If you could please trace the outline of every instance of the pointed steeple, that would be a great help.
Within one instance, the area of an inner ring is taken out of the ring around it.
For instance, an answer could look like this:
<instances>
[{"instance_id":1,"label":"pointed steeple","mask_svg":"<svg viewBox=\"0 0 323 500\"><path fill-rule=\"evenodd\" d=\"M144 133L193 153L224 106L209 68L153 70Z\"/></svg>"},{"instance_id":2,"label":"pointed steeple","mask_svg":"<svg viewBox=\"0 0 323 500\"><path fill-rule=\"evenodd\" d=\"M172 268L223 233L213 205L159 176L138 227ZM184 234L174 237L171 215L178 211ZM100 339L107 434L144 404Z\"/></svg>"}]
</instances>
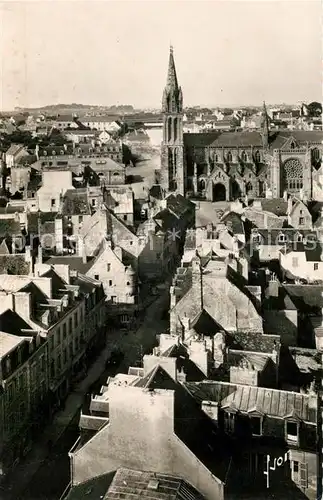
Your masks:
<instances>
[{"instance_id":1,"label":"pointed steeple","mask_svg":"<svg viewBox=\"0 0 323 500\"><path fill-rule=\"evenodd\" d=\"M171 45L170 48L169 61L167 79L167 83L166 85L168 89L172 88L178 90L178 84L174 59L173 51L173 47Z\"/></svg>"},{"instance_id":2,"label":"pointed steeple","mask_svg":"<svg viewBox=\"0 0 323 500\"><path fill-rule=\"evenodd\" d=\"M268 147L269 139L269 123L267 111L265 101L263 102L263 106L262 117L263 115L262 124L262 131L263 145L266 149Z\"/></svg>"},{"instance_id":3,"label":"pointed steeple","mask_svg":"<svg viewBox=\"0 0 323 500\"><path fill-rule=\"evenodd\" d=\"M183 100L182 91L178 84L177 76L176 71L174 59L173 47L171 45L170 49L168 69L167 78L167 82L164 90L163 97L163 111L166 112L178 113L182 111Z\"/></svg>"}]
</instances>

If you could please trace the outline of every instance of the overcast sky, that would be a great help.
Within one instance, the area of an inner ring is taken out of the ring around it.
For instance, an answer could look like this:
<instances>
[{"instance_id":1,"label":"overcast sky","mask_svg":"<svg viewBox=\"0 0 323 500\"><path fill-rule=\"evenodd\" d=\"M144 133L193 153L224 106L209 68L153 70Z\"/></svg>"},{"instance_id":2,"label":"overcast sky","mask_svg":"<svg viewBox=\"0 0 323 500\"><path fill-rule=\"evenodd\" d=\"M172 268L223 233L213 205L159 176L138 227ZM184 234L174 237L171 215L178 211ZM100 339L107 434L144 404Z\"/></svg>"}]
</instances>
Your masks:
<instances>
[{"instance_id":1,"label":"overcast sky","mask_svg":"<svg viewBox=\"0 0 323 500\"><path fill-rule=\"evenodd\" d=\"M292 103L303 101L321 100L322 88L322 25L320 0L275 0L235 1L227 0L193 1L179 0L83 1L41 0L33 2L25 1L18 2L10 1L0 3L0 36L1 80L0 109L9 110L16 106L36 106L71 102L102 105L131 104L137 107L159 107L167 71L169 44L173 44L178 78L183 91L185 105L234 105L287 102Z\"/></svg>"}]
</instances>

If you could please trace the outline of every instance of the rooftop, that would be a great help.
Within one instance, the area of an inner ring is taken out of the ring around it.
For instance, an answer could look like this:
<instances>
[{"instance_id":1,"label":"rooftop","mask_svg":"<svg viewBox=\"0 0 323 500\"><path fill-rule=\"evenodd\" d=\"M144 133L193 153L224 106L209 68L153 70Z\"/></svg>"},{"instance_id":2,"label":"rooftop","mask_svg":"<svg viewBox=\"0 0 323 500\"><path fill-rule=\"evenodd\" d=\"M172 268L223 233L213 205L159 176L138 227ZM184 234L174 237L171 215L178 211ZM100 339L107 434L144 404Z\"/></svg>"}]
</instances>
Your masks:
<instances>
[{"instance_id":1,"label":"rooftop","mask_svg":"<svg viewBox=\"0 0 323 500\"><path fill-rule=\"evenodd\" d=\"M2 358L7 355L11 351L15 349L15 348L26 340L24 337L20 337L1 331L0 332L0 358Z\"/></svg>"},{"instance_id":2,"label":"rooftop","mask_svg":"<svg viewBox=\"0 0 323 500\"><path fill-rule=\"evenodd\" d=\"M245 413L256 412L278 418L287 418L292 415L300 420L316 424L316 406L313 404L310 396L294 392L250 386L239 384L239 385L226 382L222 382L204 381L205 382L194 382L186 383L185 386L199 401L214 401L219 403L222 408L228 408Z\"/></svg>"},{"instance_id":3,"label":"rooftop","mask_svg":"<svg viewBox=\"0 0 323 500\"><path fill-rule=\"evenodd\" d=\"M131 470L122 468L117 471L115 476L104 500L115 500L119 499L130 500L139 500L143 498L147 500L202 500L203 497L191 486L181 479L164 474Z\"/></svg>"}]
</instances>

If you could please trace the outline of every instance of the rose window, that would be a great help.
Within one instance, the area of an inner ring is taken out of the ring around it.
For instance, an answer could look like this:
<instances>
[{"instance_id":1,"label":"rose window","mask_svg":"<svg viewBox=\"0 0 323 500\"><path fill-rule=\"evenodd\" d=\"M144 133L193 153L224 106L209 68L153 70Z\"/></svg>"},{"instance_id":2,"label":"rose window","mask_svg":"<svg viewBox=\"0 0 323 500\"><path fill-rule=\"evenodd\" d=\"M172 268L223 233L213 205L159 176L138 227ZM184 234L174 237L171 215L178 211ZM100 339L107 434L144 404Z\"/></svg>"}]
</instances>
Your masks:
<instances>
[{"instance_id":1,"label":"rose window","mask_svg":"<svg viewBox=\"0 0 323 500\"><path fill-rule=\"evenodd\" d=\"M284 167L285 187L290 190L297 190L303 188L303 167L298 159L290 159L285 162Z\"/></svg>"}]
</instances>

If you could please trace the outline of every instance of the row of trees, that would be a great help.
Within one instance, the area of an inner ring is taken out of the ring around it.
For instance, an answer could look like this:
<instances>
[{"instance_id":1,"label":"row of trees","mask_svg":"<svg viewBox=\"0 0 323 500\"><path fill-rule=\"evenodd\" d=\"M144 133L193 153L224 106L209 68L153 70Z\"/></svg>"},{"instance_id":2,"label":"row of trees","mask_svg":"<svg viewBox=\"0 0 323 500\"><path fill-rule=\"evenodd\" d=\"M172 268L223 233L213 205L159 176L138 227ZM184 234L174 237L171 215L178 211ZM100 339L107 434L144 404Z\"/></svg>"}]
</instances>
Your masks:
<instances>
[{"instance_id":1,"label":"row of trees","mask_svg":"<svg viewBox=\"0 0 323 500\"><path fill-rule=\"evenodd\" d=\"M50 136L38 137L33 137L31 133L32 132L24 131L16 130L10 134L4 134L4 133L0 135L0 148L1 152L7 151L11 144L21 144L25 146L28 150L34 150L37 144L41 147L54 146L61 146L67 143L65 138L61 135L59 131L54 131Z\"/></svg>"}]
</instances>

